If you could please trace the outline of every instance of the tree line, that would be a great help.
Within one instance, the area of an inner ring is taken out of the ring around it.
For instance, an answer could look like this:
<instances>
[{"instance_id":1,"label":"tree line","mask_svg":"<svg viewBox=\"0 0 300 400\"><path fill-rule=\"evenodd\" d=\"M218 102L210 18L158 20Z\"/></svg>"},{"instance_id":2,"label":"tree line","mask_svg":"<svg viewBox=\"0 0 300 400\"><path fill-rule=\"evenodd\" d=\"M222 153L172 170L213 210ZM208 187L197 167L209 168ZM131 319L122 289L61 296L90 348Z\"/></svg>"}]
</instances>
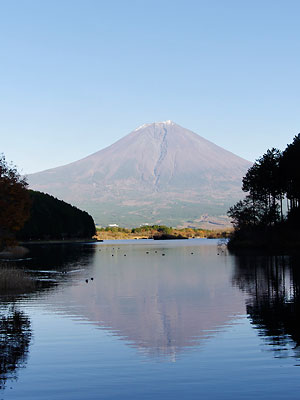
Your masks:
<instances>
[{"instance_id":1,"label":"tree line","mask_svg":"<svg viewBox=\"0 0 300 400\"><path fill-rule=\"evenodd\" d=\"M96 233L94 221L90 215L86 212L44 193L28 190L28 185L26 179L20 175L15 166L7 162L4 155L0 153L0 251L7 246L16 244L16 239L26 240L55 239L90 238Z\"/></svg>"},{"instance_id":2,"label":"tree line","mask_svg":"<svg viewBox=\"0 0 300 400\"><path fill-rule=\"evenodd\" d=\"M273 227L298 226L300 221L300 170L299 166L300 154L300 133L294 137L292 144L287 145L286 149L283 151L273 148L269 150L250 167L243 179L242 186L242 190L247 193L245 198L237 203L229 209L228 214L232 219L235 229L235 236L239 232L243 232L251 230L269 230Z\"/></svg>"},{"instance_id":3,"label":"tree line","mask_svg":"<svg viewBox=\"0 0 300 400\"><path fill-rule=\"evenodd\" d=\"M95 225L93 219L88 213L50 195L41 192L29 190L31 204L30 211L30 215L23 227L17 234L17 238L21 240L40 240L59 239L90 238L96 234Z\"/></svg>"}]
</instances>

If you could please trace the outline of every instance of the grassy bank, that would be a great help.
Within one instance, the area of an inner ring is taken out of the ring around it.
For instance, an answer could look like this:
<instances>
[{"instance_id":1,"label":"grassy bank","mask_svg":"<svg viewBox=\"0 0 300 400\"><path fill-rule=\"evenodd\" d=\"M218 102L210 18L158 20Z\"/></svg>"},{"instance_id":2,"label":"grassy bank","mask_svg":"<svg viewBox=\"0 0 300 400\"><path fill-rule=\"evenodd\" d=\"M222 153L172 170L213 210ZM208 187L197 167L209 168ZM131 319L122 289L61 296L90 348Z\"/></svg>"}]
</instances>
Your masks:
<instances>
[{"instance_id":1,"label":"grassy bank","mask_svg":"<svg viewBox=\"0 0 300 400\"><path fill-rule=\"evenodd\" d=\"M25 293L33 291L36 287L36 282L25 272L23 270L17 269L13 267L9 267L5 264L0 265L0 295L4 295L17 294Z\"/></svg>"},{"instance_id":2,"label":"grassy bank","mask_svg":"<svg viewBox=\"0 0 300 400\"><path fill-rule=\"evenodd\" d=\"M115 240L138 239L149 239L155 237L157 238L161 235L170 235L174 237L197 238L220 238L229 237L232 232L232 229L222 230L212 230L198 229L186 228L180 229L168 227L161 225L155 225L151 226L144 226L136 228L130 229L123 228L119 227L115 227L97 228L96 237L99 240Z\"/></svg>"}]
</instances>

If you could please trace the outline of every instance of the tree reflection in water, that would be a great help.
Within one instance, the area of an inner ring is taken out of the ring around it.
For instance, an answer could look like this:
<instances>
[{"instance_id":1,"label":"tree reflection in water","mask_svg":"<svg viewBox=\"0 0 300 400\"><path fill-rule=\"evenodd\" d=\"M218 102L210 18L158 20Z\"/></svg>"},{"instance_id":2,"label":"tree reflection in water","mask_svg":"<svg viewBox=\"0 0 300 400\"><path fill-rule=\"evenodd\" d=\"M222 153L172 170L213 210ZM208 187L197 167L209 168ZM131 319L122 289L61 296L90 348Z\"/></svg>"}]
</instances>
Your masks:
<instances>
[{"instance_id":1,"label":"tree reflection in water","mask_svg":"<svg viewBox=\"0 0 300 400\"><path fill-rule=\"evenodd\" d=\"M16 379L16 369L25 365L28 353L32 333L29 319L24 313L12 308L11 308L5 316L0 317L0 389L4 389L7 379Z\"/></svg>"},{"instance_id":2,"label":"tree reflection in water","mask_svg":"<svg viewBox=\"0 0 300 400\"><path fill-rule=\"evenodd\" d=\"M298 359L299 353L296 349L300 343L300 323L299 319L300 305L300 278L299 261L296 257L278 256L258 256L240 255L236 257L236 265L233 283L250 296L246 303L248 313L252 323L259 329L261 335L268 338L269 343L275 346L277 350L282 352L281 356L285 356L284 351L288 350L287 345L290 344L296 351Z\"/></svg>"}]
</instances>

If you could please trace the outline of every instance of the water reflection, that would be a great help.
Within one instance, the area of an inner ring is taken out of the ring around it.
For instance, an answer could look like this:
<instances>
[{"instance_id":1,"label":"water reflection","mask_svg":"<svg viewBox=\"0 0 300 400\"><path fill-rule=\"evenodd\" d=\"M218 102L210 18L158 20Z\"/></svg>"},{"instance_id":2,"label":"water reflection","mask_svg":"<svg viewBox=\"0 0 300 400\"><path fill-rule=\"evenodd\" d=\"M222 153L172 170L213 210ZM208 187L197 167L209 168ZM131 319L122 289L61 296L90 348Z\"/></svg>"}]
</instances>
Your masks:
<instances>
[{"instance_id":1,"label":"water reflection","mask_svg":"<svg viewBox=\"0 0 300 400\"><path fill-rule=\"evenodd\" d=\"M17 262L13 261L9 264L14 268L24 269L36 280L37 284L34 292L30 295L28 293L18 297L33 298L37 298L41 296L47 296L47 292L57 289L62 285L68 284L71 285L75 277L86 269L87 271L91 264L95 250L93 246L81 244L69 244L27 245L29 252L24 259ZM9 296L4 299L9 303Z\"/></svg>"},{"instance_id":2,"label":"water reflection","mask_svg":"<svg viewBox=\"0 0 300 400\"><path fill-rule=\"evenodd\" d=\"M69 245L36 245L28 246L30 251L24 260L13 261L6 265L15 268L25 268L32 277L38 280L35 289L18 295L6 294L1 296L0 315L0 389L5 389L7 380L17 379L17 370L26 365L32 333L30 321L28 316L24 312L17 309L17 304L22 304L23 301L28 300L41 302L58 289L61 283L72 283L73 274L69 274L72 270L86 268L89 264L94 252L94 247L77 245L75 246Z\"/></svg>"},{"instance_id":3,"label":"water reflection","mask_svg":"<svg viewBox=\"0 0 300 400\"><path fill-rule=\"evenodd\" d=\"M69 263L56 261L54 249L51 263L32 255L33 264L29 269L37 271L43 264L59 281L53 291L42 291L13 301L30 316L35 336L34 346L30 344L31 326L27 325L28 336L20 339L19 349L10 365L16 365L10 370L7 361L1 369L2 388L12 372L16 375L18 367L25 365L27 352L30 345L30 363L16 384L5 393L7 399L99 399L183 398L234 399L296 399L299 391L299 370L293 367L294 360L273 358L273 349L280 350L275 352L276 357L296 355L299 338L297 319L299 307L299 276L296 259L252 256L238 257L219 252L216 244L188 241L188 245L160 243L131 245L105 244L81 249L76 257L68 256ZM73 274L74 265L81 271ZM158 360L168 361L163 363L152 362ZM249 321L246 317L246 302ZM167 362L177 360L176 364Z\"/></svg>"},{"instance_id":4,"label":"water reflection","mask_svg":"<svg viewBox=\"0 0 300 400\"><path fill-rule=\"evenodd\" d=\"M62 272L68 272L68 270L79 267L81 268L89 265L95 251L95 247L93 246L82 244L76 244L69 243L65 244L41 244L25 245L29 250L28 257L29 258L21 262L22 266L36 270L50 269L48 270L58 270Z\"/></svg>"},{"instance_id":5,"label":"water reflection","mask_svg":"<svg viewBox=\"0 0 300 400\"><path fill-rule=\"evenodd\" d=\"M293 354L299 357L299 352L295 349L300 343L300 323L299 319L300 305L300 280L299 259L294 257L280 256L267 256L244 255L236 257L236 267L233 279L233 283L248 294L248 298L246 304L248 313L253 325L259 330L260 334L268 339L268 343L272 345L277 352L277 356L284 357L289 356L289 351L292 347L297 351Z\"/></svg>"},{"instance_id":6,"label":"water reflection","mask_svg":"<svg viewBox=\"0 0 300 400\"><path fill-rule=\"evenodd\" d=\"M166 357L174 361L179 353L202 343L231 323L237 315L245 314L245 295L247 296L246 309L252 323L277 351L277 357L282 349L299 346L300 340L300 326L297 317L300 310L299 303L300 276L297 259L283 256L258 256L252 255L228 256L220 252L216 245L190 246L161 244L157 243L150 245L146 243L131 245L94 245L36 246L31 249L32 260L26 262L27 267L36 272L38 277L45 276L56 280L57 284L63 290L42 291L30 296L33 301L44 302L47 308L79 320L90 321L103 329L107 329L121 339L152 357ZM231 275L233 284L229 284Z\"/></svg>"},{"instance_id":7,"label":"water reflection","mask_svg":"<svg viewBox=\"0 0 300 400\"><path fill-rule=\"evenodd\" d=\"M93 281L82 279L76 284L55 295L50 307L54 307L60 312L91 321L103 329L107 329L120 338L148 355L158 357L163 356L174 361L179 352L198 345L204 340L214 335L225 325L230 323L236 315L244 313L244 296L228 283L228 271L220 266L224 263L217 254L216 246L179 247L136 245L119 247L113 246L98 246L87 278L93 277Z\"/></svg>"},{"instance_id":8,"label":"water reflection","mask_svg":"<svg viewBox=\"0 0 300 400\"><path fill-rule=\"evenodd\" d=\"M16 379L17 375L17 369L23 367L26 363L32 333L31 330L29 318L22 312L12 307L8 309L6 313L0 317L0 389L4 389L8 379Z\"/></svg>"}]
</instances>

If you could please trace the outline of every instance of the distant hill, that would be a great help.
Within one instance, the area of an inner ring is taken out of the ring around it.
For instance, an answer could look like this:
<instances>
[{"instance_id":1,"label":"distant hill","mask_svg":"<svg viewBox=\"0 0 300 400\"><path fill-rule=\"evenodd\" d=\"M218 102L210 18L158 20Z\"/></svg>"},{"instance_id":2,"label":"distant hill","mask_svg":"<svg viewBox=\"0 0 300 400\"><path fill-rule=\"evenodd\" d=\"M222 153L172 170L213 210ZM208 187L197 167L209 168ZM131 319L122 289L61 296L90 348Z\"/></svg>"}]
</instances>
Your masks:
<instances>
[{"instance_id":1,"label":"distant hill","mask_svg":"<svg viewBox=\"0 0 300 400\"><path fill-rule=\"evenodd\" d=\"M143 125L110 146L76 162L56 168L29 175L28 180L31 188L49 193L88 211L94 218L96 223L103 225L114 223L124 226L135 226L145 223L161 223L173 226L177 225L211 227L228 222L220 216L225 215L229 206L242 197L241 180L251 163L216 145L193 132L169 121Z\"/></svg>"}]
</instances>

